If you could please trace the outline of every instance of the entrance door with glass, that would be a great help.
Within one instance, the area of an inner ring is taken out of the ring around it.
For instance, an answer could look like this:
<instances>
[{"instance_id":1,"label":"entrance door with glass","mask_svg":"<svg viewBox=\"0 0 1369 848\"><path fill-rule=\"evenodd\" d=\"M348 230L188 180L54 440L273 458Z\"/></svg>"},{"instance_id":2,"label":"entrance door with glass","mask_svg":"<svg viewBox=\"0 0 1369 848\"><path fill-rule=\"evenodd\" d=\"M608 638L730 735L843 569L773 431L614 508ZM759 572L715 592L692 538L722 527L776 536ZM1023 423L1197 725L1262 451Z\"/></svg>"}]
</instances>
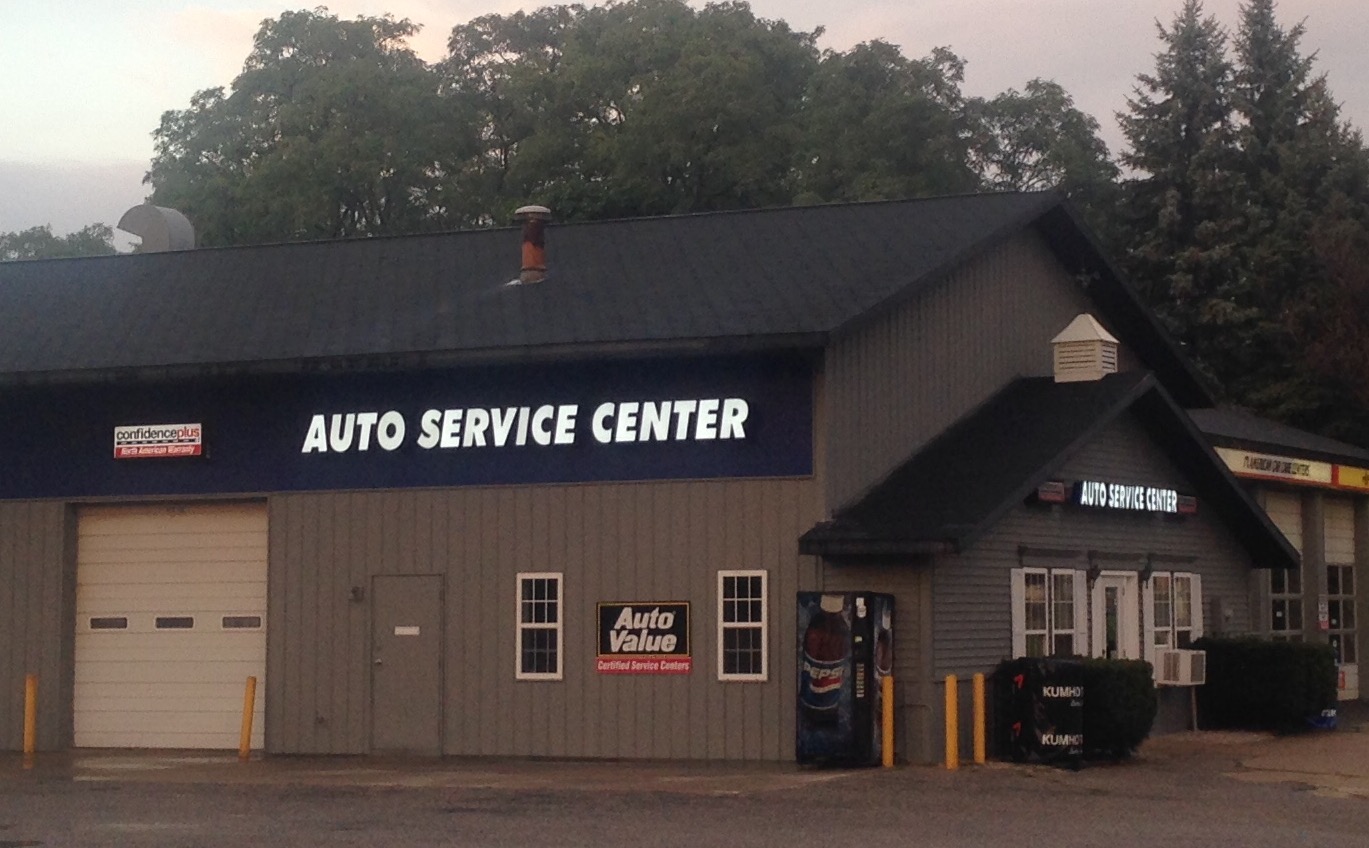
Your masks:
<instances>
[{"instance_id":1,"label":"entrance door with glass","mask_svg":"<svg viewBox=\"0 0 1369 848\"><path fill-rule=\"evenodd\" d=\"M1091 594L1092 620L1092 643L1094 656L1118 659L1141 659L1138 576L1133 572L1103 572L1093 583Z\"/></svg>"}]
</instances>

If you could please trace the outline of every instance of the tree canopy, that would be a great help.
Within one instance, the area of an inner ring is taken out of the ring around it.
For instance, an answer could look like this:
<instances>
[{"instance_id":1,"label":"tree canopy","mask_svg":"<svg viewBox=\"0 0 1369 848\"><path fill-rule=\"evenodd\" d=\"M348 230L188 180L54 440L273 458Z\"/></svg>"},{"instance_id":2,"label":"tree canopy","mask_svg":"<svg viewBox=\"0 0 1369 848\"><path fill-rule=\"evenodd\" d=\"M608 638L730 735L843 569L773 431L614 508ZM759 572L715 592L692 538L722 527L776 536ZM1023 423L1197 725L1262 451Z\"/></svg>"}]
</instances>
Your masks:
<instances>
[{"instance_id":1,"label":"tree canopy","mask_svg":"<svg viewBox=\"0 0 1369 848\"><path fill-rule=\"evenodd\" d=\"M452 29L445 60L429 66L406 46L417 25L385 16L342 20L324 10L290 12L263 23L246 63L230 87L201 90L186 109L166 112L155 134L156 152L149 175L153 202L178 208L194 221L205 245L396 233L503 223L511 210L530 201L550 205L563 220L692 212L801 203L894 198L993 188L1062 187L1086 205L1097 202L1115 169L1093 120L1079 112L1060 86L1040 79L992 100L966 99L961 90L965 62L945 47L917 60L878 40L843 51L818 50L819 29L808 33L756 16L746 2L715 2L696 9L682 0L626 0L593 7L574 5L483 16Z\"/></svg>"},{"instance_id":2,"label":"tree canopy","mask_svg":"<svg viewBox=\"0 0 1369 848\"><path fill-rule=\"evenodd\" d=\"M918 59L881 40L839 51L819 49L820 29L808 32L758 17L740 0L692 6L682 0L615 0L599 6L565 5L480 17L452 28L445 58L427 65L407 46L418 25L386 16L342 20L323 9L286 13L263 22L241 72L227 87L206 89L161 119L149 176L153 202L178 208L194 220L204 245L403 233L504 223L517 205L540 203L573 220L994 190L1060 189L1082 209L1162 321L1229 400L1296 425L1363 441L1369 379L1353 335L1362 331L1369 205L1369 163L1360 134L1342 120L1328 82L1300 47L1304 28L1280 24L1273 0L1246 0L1232 31L1204 12L1201 0L1182 0L1171 22L1158 23L1155 69L1140 75L1118 119L1127 144L1114 161L1095 118L1081 112L1060 84L1039 78L990 97L965 96L965 61L943 46Z\"/></svg>"},{"instance_id":3,"label":"tree canopy","mask_svg":"<svg viewBox=\"0 0 1369 848\"><path fill-rule=\"evenodd\" d=\"M55 236L50 225L45 225L14 232L0 233L0 261L61 258L105 255L115 253L112 228L103 224L91 224L75 232L62 236Z\"/></svg>"}]
</instances>

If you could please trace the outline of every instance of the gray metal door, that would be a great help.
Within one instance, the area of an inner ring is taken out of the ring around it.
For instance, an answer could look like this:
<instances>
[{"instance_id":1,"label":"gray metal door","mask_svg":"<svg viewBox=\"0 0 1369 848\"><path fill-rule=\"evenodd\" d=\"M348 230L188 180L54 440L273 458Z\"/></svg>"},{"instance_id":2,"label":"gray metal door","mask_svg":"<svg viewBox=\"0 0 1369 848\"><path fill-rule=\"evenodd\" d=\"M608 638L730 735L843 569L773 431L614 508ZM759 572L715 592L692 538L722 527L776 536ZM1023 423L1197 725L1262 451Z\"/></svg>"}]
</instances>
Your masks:
<instances>
[{"instance_id":1,"label":"gray metal door","mask_svg":"<svg viewBox=\"0 0 1369 848\"><path fill-rule=\"evenodd\" d=\"M442 631L442 579L441 575L375 576L372 584L371 749L374 753L403 753L436 756L441 754Z\"/></svg>"}]
</instances>

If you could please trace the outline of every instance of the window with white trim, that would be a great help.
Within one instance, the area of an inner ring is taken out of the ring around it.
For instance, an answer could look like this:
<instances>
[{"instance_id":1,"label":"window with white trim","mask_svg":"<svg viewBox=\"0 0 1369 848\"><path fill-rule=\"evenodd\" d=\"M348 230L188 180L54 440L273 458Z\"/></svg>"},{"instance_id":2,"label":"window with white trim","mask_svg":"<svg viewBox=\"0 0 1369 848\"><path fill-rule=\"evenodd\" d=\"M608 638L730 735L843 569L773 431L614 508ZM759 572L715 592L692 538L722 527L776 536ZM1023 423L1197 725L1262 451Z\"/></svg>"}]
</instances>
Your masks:
<instances>
[{"instance_id":1,"label":"window with white trim","mask_svg":"<svg viewBox=\"0 0 1369 848\"><path fill-rule=\"evenodd\" d=\"M1147 586L1145 602L1149 635L1148 643L1153 650L1188 649L1202 634L1202 603L1201 578L1197 574L1181 572L1153 572Z\"/></svg>"},{"instance_id":2,"label":"window with white trim","mask_svg":"<svg viewBox=\"0 0 1369 848\"><path fill-rule=\"evenodd\" d=\"M767 571L718 571L718 679L725 681L763 681L767 679L768 614L767 593Z\"/></svg>"},{"instance_id":3,"label":"window with white trim","mask_svg":"<svg viewBox=\"0 0 1369 848\"><path fill-rule=\"evenodd\" d=\"M1087 655L1087 597L1085 572L1073 569L1021 568L1012 570L1012 603L1013 654L1018 657L1078 656Z\"/></svg>"},{"instance_id":4,"label":"window with white trim","mask_svg":"<svg viewBox=\"0 0 1369 848\"><path fill-rule=\"evenodd\" d=\"M562 573L519 573L517 577L518 590L517 609L517 679L536 680L558 680L562 678Z\"/></svg>"}]
</instances>

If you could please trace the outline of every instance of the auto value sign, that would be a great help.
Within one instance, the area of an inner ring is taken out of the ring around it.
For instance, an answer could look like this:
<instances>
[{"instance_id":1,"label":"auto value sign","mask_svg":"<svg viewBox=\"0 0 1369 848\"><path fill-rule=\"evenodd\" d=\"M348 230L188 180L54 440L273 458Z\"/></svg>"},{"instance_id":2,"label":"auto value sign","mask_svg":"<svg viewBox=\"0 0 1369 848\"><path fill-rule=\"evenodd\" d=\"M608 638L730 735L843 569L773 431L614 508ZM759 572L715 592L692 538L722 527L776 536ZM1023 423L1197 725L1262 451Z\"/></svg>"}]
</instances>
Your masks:
<instances>
[{"instance_id":1,"label":"auto value sign","mask_svg":"<svg viewBox=\"0 0 1369 848\"><path fill-rule=\"evenodd\" d=\"M689 604L685 602L643 602L621 603L598 603L598 654L595 669L602 674L688 674L693 670L689 641Z\"/></svg>"},{"instance_id":2,"label":"auto value sign","mask_svg":"<svg viewBox=\"0 0 1369 848\"><path fill-rule=\"evenodd\" d=\"M203 447L202 440L203 427L199 422L179 424L160 424L119 426L114 428L114 455L115 459L201 456Z\"/></svg>"}]
</instances>

